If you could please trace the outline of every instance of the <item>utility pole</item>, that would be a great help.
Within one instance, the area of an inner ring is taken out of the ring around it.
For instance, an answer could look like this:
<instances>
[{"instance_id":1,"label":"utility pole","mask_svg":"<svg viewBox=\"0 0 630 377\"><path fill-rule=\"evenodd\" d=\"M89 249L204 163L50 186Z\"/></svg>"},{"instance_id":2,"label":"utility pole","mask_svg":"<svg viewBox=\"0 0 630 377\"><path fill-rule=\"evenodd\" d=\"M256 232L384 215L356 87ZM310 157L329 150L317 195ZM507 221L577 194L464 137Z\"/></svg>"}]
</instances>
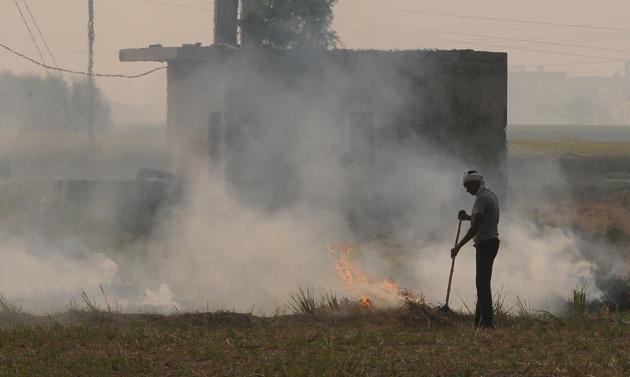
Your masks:
<instances>
[{"instance_id":1,"label":"utility pole","mask_svg":"<svg viewBox=\"0 0 630 377\"><path fill-rule=\"evenodd\" d=\"M95 82L93 74L94 66L94 42L95 38L94 25L94 0L88 0L88 54L89 52L88 61L88 118L87 122L89 151L93 153L94 147L94 114L95 92Z\"/></svg>"}]
</instances>

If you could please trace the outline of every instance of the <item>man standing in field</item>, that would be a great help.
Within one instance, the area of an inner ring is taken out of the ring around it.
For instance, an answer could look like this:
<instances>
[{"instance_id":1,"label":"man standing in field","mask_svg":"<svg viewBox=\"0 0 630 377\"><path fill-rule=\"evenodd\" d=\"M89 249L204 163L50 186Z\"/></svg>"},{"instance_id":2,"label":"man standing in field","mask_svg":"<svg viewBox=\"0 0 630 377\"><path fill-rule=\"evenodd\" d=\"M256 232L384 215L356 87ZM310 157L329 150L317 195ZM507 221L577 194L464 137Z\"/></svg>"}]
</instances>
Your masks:
<instances>
[{"instance_id":1,"label":"man standing in field","mask_svg":"<svg viewBox=\"0 0 630 377\"><path fill-rule=\"evenodd\" d=\"M499 203L496 194L485 187L483 175L474 170L470 170L463 176L463 184L468 193L477 197L470 216L462 209L458 215L459 220L471 221L471 227L463 238L451 251L451 257L455 258L463 246L473 239L476 250L476 277L477 299L475 314L475 328L494 328L493 321L493 311L491 287L491 282L493 263L499 248L499 240L498 225L500 217Z\"/></svg>"}]
</instances>

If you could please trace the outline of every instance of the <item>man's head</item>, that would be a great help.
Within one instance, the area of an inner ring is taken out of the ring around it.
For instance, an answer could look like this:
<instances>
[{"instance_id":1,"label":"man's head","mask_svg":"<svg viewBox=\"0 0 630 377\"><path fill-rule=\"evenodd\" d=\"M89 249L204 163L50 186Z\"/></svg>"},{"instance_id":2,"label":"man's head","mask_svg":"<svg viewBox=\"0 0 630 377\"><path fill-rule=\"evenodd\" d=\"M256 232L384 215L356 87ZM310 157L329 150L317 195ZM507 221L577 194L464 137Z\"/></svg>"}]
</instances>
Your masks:
<instances>
[{"instance_id":1,"label":"man's head","mask_svg":"<svg viewBox=\"0 0 630 377\"><path fill-rule=\"evenodd\" d=\"M476 195L479 191L484 185L484 179L482 174L475 170L469 170L464 174L463 179L463 184L466 189L466 191L472 195Z\"/></svg>"}]
</instances>

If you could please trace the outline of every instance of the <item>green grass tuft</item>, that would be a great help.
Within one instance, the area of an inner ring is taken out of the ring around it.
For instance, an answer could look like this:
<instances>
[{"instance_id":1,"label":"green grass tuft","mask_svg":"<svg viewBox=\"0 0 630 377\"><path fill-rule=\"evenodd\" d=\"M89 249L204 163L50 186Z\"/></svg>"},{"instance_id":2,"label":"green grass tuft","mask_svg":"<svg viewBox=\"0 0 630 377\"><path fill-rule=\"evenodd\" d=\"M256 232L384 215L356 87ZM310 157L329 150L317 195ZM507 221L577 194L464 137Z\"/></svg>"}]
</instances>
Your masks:
<instances>
[{"instance_id":1,"label":"green grass tuft","mask_svg":"<svg viewBox=\"0 0 630 377\"><path fill-rule=\"evenodd\" d=\"M577 289L573 290L573 294L570 300L574 314L580 317L585 316L586 312L587 292L588 282L584 281Z\"/></svg>"},{"instance_id":2,"label":"green grass tuft","mask_svg":"<svg viewBox=\"0 0 630 377\"><path fill-rule=\"evenodd\" d=\"M3 292L0 292L0 311L10 315L13 314L23 314L24 312L22 308L16 305L9 302L7 298Z\"/></svg>"},{"instance_id":3,"label":"green grass tuft","mask_svg":"<svg viewBox=\"0 0 630 377\"><path fill-rule=\"evenodd\" d=\"M316 302L314 295L311 289L307 288L306 290L299 288L297 293L291 295L288 305L294 314L309 315L314 315L317 309Z\"/></svg>"}]
</instances>

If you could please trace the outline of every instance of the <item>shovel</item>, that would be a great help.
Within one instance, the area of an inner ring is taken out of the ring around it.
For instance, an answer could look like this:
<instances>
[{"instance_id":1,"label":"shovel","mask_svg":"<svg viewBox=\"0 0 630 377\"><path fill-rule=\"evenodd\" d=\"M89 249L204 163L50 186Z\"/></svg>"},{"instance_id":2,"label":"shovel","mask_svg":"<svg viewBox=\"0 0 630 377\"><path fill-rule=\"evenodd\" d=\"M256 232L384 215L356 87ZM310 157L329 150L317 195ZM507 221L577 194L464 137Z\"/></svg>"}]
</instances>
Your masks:
<instances>
[{"instance_id":1,"label":"shovel","mask_svg":"<svg viewBox=\"0 0 630 377\"><path fill-rule=\"evenodd\" d=\"M445 305L440 309L443 312L448 313L452 313L452 310L448 307L449 303L453 276L455 263L455 256L454 258L453 256L451 265L449 278L447 292ZM455 243L455 247L459 243L459 239L461 230L462 220L459 220L457 231L457 233Z\"/></svg>"}]
</instances>

